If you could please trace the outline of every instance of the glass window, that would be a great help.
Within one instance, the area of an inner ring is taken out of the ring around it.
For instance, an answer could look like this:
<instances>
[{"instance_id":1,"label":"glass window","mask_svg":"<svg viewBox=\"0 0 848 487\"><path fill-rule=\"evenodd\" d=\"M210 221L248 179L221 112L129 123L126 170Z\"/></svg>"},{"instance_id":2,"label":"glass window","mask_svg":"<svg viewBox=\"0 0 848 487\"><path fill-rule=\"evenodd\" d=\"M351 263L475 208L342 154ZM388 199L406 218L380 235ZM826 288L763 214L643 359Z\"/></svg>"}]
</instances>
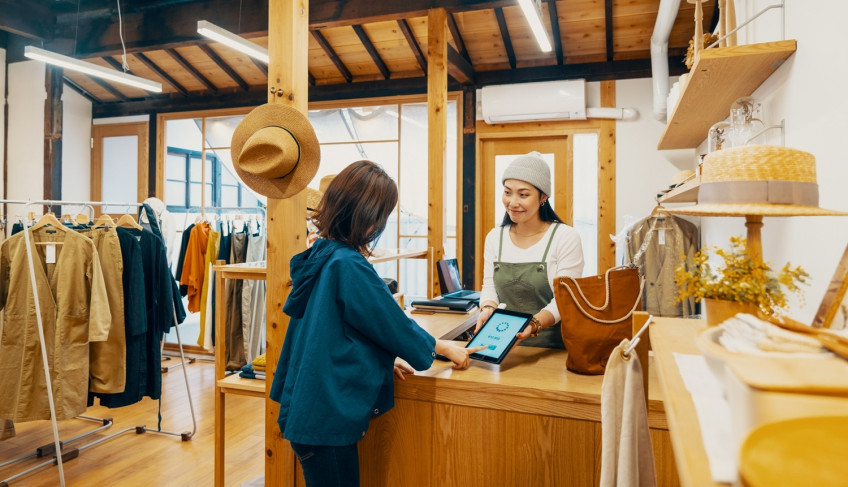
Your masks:
<instances>
[{"instance_id":1,"label":"glass window","mask_svg":"<svg viewBox=\"0 0 848 487\"><path fill-rule=\"evenodd\" d=\"M579 232L582 241L584 260L584 276L597 274L598 238L598 176L598 133L579 133L574 135L573 142L573 181L582 183L573 185L574 228Z\"/></svg>"},{"instance_id":2,"label":"glass window","mask_svg":"<svg viewBox=\"0 0 848 487\"><path fill-rule=\"evenodd\" d=\"M206 127L206 148L226 148L230 147L232 136L237 126L243 119L244 115L237 116L215 117L207 118Z\"/></svg>"}]
</instances>

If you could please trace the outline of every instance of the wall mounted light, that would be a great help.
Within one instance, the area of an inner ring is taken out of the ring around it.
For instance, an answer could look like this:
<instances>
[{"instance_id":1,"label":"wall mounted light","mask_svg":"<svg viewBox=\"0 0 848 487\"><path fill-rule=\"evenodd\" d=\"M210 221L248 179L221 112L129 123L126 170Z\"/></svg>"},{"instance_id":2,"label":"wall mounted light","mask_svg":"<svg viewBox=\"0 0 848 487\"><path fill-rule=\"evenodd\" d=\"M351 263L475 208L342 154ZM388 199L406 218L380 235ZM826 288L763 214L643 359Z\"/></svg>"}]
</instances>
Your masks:
<instances>
[{"instance_id":1,"label":"wall mounted light","mask_svg":"<svg viewBox=\"0 0 848 487\"><path fill-rule=\"evenodd\" d=\"M197 32L202 35L234 49L262 61L267 64L269 60L268 50L223 28L204 20L200 20L197 24Z\"/></svg>"},{"instance_id":2,"label":"wall mounted light","mask_svg":"<svg viewBox=\"0 0 848 487\"><path fill-rule=\"evenodd\" d=\"M551 43L543 26L541 19L541 5L540 0L517 0L523 12L540 47L543 52L549 52L553 49Z\"/></svg>"},{"instance_id":3,"label":"wall mounted light","mask_svg":"<svg viewBox=\"0 0 848 487\"><path fill-rule=\"evenodd\" d=\"M162 92L162 87L161 83L156 82L126 73L87 62L32 46L25 46L24 53L25 57L87 74L93 76L124 84L149 91L158 93Z\"/></svg>"}]
</instances>

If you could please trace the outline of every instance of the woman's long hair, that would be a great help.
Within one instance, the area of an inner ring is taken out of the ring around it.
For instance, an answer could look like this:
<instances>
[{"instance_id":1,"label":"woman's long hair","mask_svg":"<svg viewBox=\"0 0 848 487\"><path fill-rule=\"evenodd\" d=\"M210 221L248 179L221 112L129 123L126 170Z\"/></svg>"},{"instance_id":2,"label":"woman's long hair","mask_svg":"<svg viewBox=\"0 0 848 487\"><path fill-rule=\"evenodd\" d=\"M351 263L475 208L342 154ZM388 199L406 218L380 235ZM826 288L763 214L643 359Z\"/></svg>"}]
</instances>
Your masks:
<instances>
[{"instance_id":1,"label":"woman's long hair","mask_svg":"<svg viewBox=\"0 0 848 487\"><path fill-rule=\"evenodd\" d=\"M555 212L550 203L550 198L548 198L543 205L540 206L539 215L543 222L551 222L562 223L562 221ZM504 215L501 225L503 227L512 225L513 223L507 210ZM536 188L539 193L540 199L543 194L542 191Z\"/></svg>"},{"instance_id":2,"label":"woman's long hair","mask_svg":"<svg viewBox=\"0 0 848 487\"><path fill-rule=\"evenodd\" d=\"M322 238L344 242L365 255L369 254L369 244L377 240L384 230L388 219L398 202L398 187L388 174L376 163L366 160L360 160L349 165L337 175L329 185L313 214L312 219Z\"/></svg>"}]
</instances>

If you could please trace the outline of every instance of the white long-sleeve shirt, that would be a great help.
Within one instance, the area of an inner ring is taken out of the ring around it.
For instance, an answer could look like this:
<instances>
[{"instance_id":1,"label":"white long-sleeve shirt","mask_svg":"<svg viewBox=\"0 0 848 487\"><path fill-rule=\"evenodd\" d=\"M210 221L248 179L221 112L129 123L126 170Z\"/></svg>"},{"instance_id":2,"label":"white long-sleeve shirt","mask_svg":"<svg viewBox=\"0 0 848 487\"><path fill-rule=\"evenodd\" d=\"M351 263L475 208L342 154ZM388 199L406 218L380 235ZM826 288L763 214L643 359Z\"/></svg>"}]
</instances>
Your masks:
<instances>
[{"instance_id":1,"label":"white long-sleeve shirt","mask_svg":"<svg viewBox=\"0 0 848 487\"><path fill-rule=\"evenodd\" d=\"M560 224L557 230L547 256L547 264L548 282L553 290L552 283L556 277L561 276L581 277L584 263L581 239L577 231L568 225ZM497 226L486 235L484 247L484 268L480 302L491 301L500 303L494 284L494 264L498 259L499 242L501 227ZM545 234L537 243L526 249L519 248L513 243L508 228L504 228L503 243L500 261L513 263L540 262L544 253L555 224L551 224ZM543 308L547 310L555 317L556 321L560 321L560 315L554 298Z\"/></svg>"}]
</instances>

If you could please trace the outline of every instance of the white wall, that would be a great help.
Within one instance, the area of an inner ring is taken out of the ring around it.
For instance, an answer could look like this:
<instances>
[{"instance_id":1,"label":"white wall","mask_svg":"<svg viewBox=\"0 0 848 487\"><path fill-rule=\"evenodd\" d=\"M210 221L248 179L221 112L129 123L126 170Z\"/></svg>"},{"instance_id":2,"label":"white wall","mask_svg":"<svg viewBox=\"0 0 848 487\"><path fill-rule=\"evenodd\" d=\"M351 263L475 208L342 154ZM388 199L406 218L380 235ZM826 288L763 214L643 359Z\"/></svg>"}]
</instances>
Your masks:
<instances>
[{"instance_id":1,"label":"white wall","mask_svg":"<svg viewBox=\"0 0 848 487\"><path fill-rule=\"evenodd\" d=\"M28 200L43 199L44 108L44 101L46 97L45 84L45 65L37 60L11 63L8 67L9 103L9 125L7 175L8 173L7 199Z\"/></svg>"},{"instance_id":2,"label":"white wall","mask_svg":"<svg viewBox=\"0 0 848 487\"><path fill-rule=\"evenodd\" d=\"M91 134L92 103L65 84L62 97L63 107L62 174L62 199L73 201L91 201L91 150L90 146Z\"/></svg>"},{"instance_id":3,"label":"white wall","mask_svg":"<svg viewBox=\"0 0 848 487\"><path fill-rule=\"evenodd\" d=\"M798 40L797 52L752 95L763 103L765 123L771 124L786 120L786 146L809 152L816 156L821 207L848 211L848 165L842 141L848 133L848 102L845 95L848 67L841 52L843 26L841 20L848 16L848 2L828 2L826 15L811 15L808 3L801 0L786 0L786 38ZM649 79L617 81L617 106L638 108L641 117L635 122L619 121L617 125L617 229L621 229L629 218L645 216L653 205L656 192L679 170L693 168L695 155L705 151L703 145L697 150L657 151L655 147L665 126L651 117L651 88ZM793 299L789 315L810 324L848 241L848 217L797 217L793 218L766 218L763 230L764 258L777 268L787 262L804 267L812 276L812 282L805 294L806 306ZM743 218L701 218L703 244L727 246L729 235L746 235ZM739 44L781 40L779 10L772 10L740 33ZM774 1L769 0L736 0L738 24ZM759 143L780 144L778 133L770 133Z\"/></svg>"}]
</instances>

